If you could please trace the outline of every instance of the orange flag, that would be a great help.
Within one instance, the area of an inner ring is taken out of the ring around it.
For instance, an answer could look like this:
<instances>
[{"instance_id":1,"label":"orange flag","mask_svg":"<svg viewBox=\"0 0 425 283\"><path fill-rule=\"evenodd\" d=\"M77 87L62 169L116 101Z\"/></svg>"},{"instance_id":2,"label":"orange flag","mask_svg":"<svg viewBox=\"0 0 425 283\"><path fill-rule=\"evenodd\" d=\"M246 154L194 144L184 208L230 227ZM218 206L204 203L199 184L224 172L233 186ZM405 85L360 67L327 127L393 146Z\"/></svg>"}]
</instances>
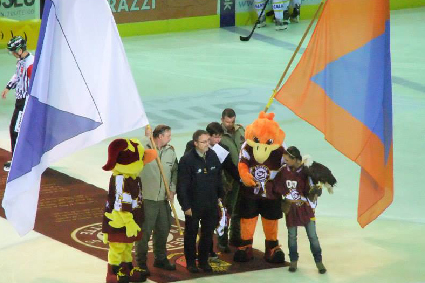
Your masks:
<instances>
[{"instance_id":1,"label":"orange flag","mask_svg":"<svg viewBox=\"0 0 425 283\"><path fill-rule=\"evenodd\" d=\"M378 217L393 201L393 161L392 104L390 39L389 0L327 0L307 48L288 80L276 94L275 99L290 109L297 115L311 124L324 134L327 141L346 156L361 166L360 185L358 207L358 223L364 227Z\"/></svg>"}]
</instances>

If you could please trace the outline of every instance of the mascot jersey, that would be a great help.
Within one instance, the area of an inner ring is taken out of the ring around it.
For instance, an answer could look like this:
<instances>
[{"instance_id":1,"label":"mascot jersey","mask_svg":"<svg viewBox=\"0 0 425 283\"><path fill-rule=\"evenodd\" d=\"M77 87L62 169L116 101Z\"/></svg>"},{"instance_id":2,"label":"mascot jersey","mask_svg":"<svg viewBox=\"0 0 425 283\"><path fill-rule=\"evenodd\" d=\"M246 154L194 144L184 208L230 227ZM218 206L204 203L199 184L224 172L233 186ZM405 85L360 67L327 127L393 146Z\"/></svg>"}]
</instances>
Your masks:
<instances>
[{"instance_id":1,"label":"mascot jersey","mask_svg":"<svg viewBox=\"0 0 425 283\"><path fill-rule=\"evenodd\" d=\"M113 209L125 212L131 212L136 223L141 227L143 222L142 201L142 184L140 178L133 179L130 177L125 179L123 175L112 175L110 179L108 198L105 209L105 212L111 213ZM126 227L118 228L114 228L108 225L109 220L104 214L103 219L102 232L109 234L109 242L131 243L141 239L141 232L135 237L128 238L126 235Z\"/></svg>"},{"instance_id":2,"label":"mascot jersey","mask_svg":"<svg viewBox=\"0 0 425 283\"><path fill-rule=\"evenodd\" d=\"M275 150L271 152L269 158L265 162L261 164L256 161L253 154L253 148L245 142L242 146L240 154L240 163L243 163L247 165L256 182L260 183L262 187L245 187L242 191L244 195L250 198L257 198L278 199L282 197L278 194L272 191L267 184L270 181L274 179L277 173L280 168L285 162L283 155L287 151L281 146Z\"/></svg>"},{"instance_id":3,"label":"mascot jersey","mask_svg":"<svg viewBox=\"0 0 425 283\"><path fill-rule=\"evenodd\" d=\"M289 201L292 203L289 211L286 215L286 227L303 226L307 225L310 220L315 217L313 208L315 207L315 203L311 202L306 196L308 195L310 188L308 181L308 177L303 170L303 166L295 170L296 171L291 170L289 166L284 165L284 167L276 176L273 182L274 183L273 190L274 192L284 196Z\"/></svg>"}]
</instances>

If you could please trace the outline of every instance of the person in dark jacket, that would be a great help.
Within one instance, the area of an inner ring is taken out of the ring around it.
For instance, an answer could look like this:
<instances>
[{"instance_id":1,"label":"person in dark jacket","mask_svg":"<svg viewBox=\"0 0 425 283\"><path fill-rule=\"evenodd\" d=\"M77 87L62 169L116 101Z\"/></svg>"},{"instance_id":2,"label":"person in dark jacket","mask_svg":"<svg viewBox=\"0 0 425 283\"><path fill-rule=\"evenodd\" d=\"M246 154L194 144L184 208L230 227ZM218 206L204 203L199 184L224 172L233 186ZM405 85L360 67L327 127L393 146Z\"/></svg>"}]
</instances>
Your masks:
<instances>
[{"instance_id":1,"label":"person in dark jacket","mask_svg":"<svg viewBox=\"0 0 425 283\"><path fill-rule=\"evenodd\" d=\"M185 216L184 252L186 259L187 268L190 272L195 273L199 272L196 262L196 240L199 228L199 224L201 224L201 231L198 249L199 268L210 273L212 269L208 262L208 255L212 242L213 231L218 220L218 201L223 198L224 194L221 177L221 163L216 153L208 147L209 134L203 130L198 130L193 134L194 148L190 150L180 159L178 171L177 193L177 197Z\"/></svg>"},{"instance_id":2,"label":"person in dark jacket","mask_svg":"<svg viewBox=\"0 0 425 283\"><path fill-rule=\"evenodd\" d=\"M208 140L209 147L213 149L213 147L217 144L225 150L228 154L222 155L222 160L219 156L220 161L222 164L222 169L230 175L236 182L240 182L239 172L238 171L237 166L233 164L229 149L227 146L221 143L221 139L224 132L221 125L217 122L211 122L206 126L206 131L210 136ZM194 141L190 140L186 145L185 153L196 147L195 146Z\"/></svg>"},{"instance_id":3,"label":"person in dark jacket","mask_svg":"<svg viewBox=\"0 0 425 283\"><path fill-rule=\"evenodd\" d=\"M231 216L229 231L229 246L240 247L242 243L240 223L241 219L239 210L239 206L241 196L240 189L241 187L239 182L235 182L225 171L225 180L223 185L226 190L225 205L228 209L229 213ZM239 158L239 154L245 141L245 128L240 124L236 123L236 114L234 110L230 108L227 108L223 110L221 118L221 124L224 132L221 140L221 144L226 145L229 149L230 155L235 166L238 167Z\"/></svg>"},{"instance_id":4,"label":"person in dark jacket","mask_svg":"<svg viewBox=\"0 0 425 283\"><path fill-rule=\"evenodd\" d=\"M209 139L209 147L216 152L222 165L223 172L225 172L232 177L235 183L240 183L240 178L239 173L237 167L233 162L229 150L227 146L221 143L221 139L224 133L224 131L221 124L217 122L212 122L207 125L206 130L210 136ZM218 237L218 241L217 246L220 251L226 253L230 253L231 251L228 245L228 229L227 225L224 229L224 233ZM226 209L228 214L231 216L232 208L227 199L230 192L225 190L225 194L223 204ZM190 140L186 145L185 153L194 148L195 146L193 140ZM214 251L212 246L210 252L210 257L217 258L217 256ZM224 183L225 179L224 174L222 174L222 180Z\"/></svg>"}]
</instances>

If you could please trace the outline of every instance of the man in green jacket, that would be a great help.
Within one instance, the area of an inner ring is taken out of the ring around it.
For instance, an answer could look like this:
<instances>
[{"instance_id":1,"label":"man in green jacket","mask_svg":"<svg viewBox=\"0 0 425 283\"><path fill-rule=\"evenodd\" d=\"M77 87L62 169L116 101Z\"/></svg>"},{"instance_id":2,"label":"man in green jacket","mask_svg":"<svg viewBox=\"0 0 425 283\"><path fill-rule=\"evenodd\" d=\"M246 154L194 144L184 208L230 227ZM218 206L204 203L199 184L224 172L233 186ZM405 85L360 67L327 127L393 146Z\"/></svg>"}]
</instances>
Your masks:
<instances>
[{"instance_id":1,"label":"man in green jacket","mask_svg":"<svg viewBox=\"0 0 425 283\"><path fill-rule=\"evenodd\" d=\"M230 108L226 108L222 113L221 121L224 132L222 136L221 143L228 147L232 161L236 167L238 166L239 154L241 147L245 141L245 130L243 126L239 124L236 124L236 114L234 110ZM241 241L240 234L240 218L237 211L239 195L239 182L234 181L233 178L226 173L224 173L225 179L223 184L226 194L224 200L224 204L231 216L229 238L229 244L238 247Z\"/></svg>"},{"instance_id":2,"label":"man in green jacket","mask_svg":"<svg viewBox=\"0 0 425 283\"><path fill-rule=\"evenodd\" d=\"M142 182L143 205L144 211L144 220L142 228L143 233L141 241L136 242L136 257L139 267L146 270L146 274L150 274L146 264L149 249L148 244L153 231L153 237L154 267L161 268L167 270L175 270L176 266L168 261L166 248L167 240L170 231L172 218L171 215L171 209L168 201L173 200L176 190L178 165L175 150L169 143L171 139L171 128L166 125L158 125L153 132L153 139L157 148L158 156L161 161L165 178L169 184L171 199L167 198L165 186L157 163L153 162L146 165L140 175ZM145 148L154 148L150 142L145 142Z\"/></svg>"}]
</instances>

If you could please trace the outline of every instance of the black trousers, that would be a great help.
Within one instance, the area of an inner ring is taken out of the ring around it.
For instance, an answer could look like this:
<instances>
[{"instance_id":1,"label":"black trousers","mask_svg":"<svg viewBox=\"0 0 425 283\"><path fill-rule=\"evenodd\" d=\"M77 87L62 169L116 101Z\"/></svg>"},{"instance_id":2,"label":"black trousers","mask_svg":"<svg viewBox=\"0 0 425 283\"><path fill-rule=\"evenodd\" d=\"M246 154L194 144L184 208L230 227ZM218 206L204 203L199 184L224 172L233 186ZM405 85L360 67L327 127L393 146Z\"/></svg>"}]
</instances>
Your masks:
<instances>
[{"instance_id":1,"label":"black trousers","mask_svg":"<svg viewBox=\"0 0 425 283\"><path fill-rule=\"evenodd\" d=\"M15 103L15 107L9 128L10 135L11 141L11 145L12 155L13 155L16 143L17 138L19 133L21 121L22 121L23 113L24 108L26 99L22 99L17 99Z\"/></svg>"},{"instance_id":2,"label":"black trousers","mask_svg":"<svg viewBox=\"0 0 425 283\"><path fill-rule=\"evenodd\" d=\"M198 251L198 259L200 264L207 263L208 259L208 255L213 241L213 233L218 217L216 209L206 210L200 213L196 213L193 217L185 215L184 249L187 265L195 265L196 259L196 252ZM199 223L201 228L200 235L200 239L198 245L198 249L196 247L196 241L199 229Z\"/></svg>"}]
</instances>

